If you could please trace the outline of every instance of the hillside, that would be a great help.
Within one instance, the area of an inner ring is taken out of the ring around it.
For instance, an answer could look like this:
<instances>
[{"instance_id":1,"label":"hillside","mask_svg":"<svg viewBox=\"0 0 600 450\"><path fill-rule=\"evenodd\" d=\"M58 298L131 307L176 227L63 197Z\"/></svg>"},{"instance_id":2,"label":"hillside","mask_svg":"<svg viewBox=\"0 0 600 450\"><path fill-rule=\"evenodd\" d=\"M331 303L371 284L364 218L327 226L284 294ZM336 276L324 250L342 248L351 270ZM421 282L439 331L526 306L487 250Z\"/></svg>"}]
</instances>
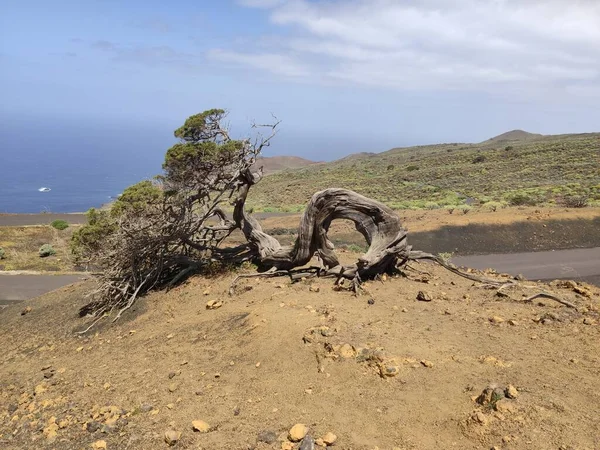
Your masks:
<instances>
[{"instance_id":1,"label":"hillside","mask_svg":"<svg viewBox=\"0 0 600 450\"><path fill-rule=\"evenodd\" d=\"M490 139L490 141L496 142L509 141L518 141L525 140L538 139L543 137L543 135L539 134L530 133L522 130L514 130L501 134Z\"/></svg>"},{"instance_id":2,"label":"hillside","mask_svg":"<svg viewBox=\"0 0 600 450\"><path fill-rule=\"evenodd\" d=\"M262 156L257 159L255 166L257 168L262 166L264 174L268 174L287 169L295 169L304 167L318 163L316 162L295 156L284 156L262 157Z\"/></svg>"},{"instance_id":3,"label":"hillside","mask_svg":"<svg viewBox=\"0 0 600 450\"><path fill-rule=\"evenodd\" d=\"M236 297L226 295L233 275L208 278L195 277L169 292L156 292L142 299L115 324L106 319L85 335L74 334L90 321L75 315L93 286L87 281L27 302L26 315L22 304L10 306L0 312L2 352L0 356L0 448L8 450L43 448L59 450L82 449L214 449L299 450L300 444L289 441L288 432L296 423L305 424L312 439L336 435L335 448L357 450L422 450L448 448L471 450L495 447L505 449L590 449L599 447L598 423L600 399L597 387L600 343L599 288L562 282L542 286L530 281L497 293L435 267L417 263L403 276L365 284L368 294L356 297L349 292L331 290L332 280L309 280L290 285L289 280L250 279L243 282ZM575 304L575 310L548 299L523 300L543 289ZM205 304L213 299L223 302L219 309L206 309ZM427 293L429 301L417 301L419 290ZM164 438L176 439L170 448Z\"/></svg>"},{"instance_id":4,"label":"hillside","mask_svg":"<svg viewBox=\"0 0 600 450\"><path fill-rule=\"evenodd\" d=\"M257 209L293 211L301 210L314 192L333 186L347 188L384 202L395 208L432 208L464 204L466 198L471 198L470 203L504 202L516 205L559 204L565 197L584 196L593 204L600 202L600 133L548 136L512 141L489 140L479 144L444 144L394 149L364 158L333 161L269 176L251 190L249 204Z\"/></svg>"}]
</instances>

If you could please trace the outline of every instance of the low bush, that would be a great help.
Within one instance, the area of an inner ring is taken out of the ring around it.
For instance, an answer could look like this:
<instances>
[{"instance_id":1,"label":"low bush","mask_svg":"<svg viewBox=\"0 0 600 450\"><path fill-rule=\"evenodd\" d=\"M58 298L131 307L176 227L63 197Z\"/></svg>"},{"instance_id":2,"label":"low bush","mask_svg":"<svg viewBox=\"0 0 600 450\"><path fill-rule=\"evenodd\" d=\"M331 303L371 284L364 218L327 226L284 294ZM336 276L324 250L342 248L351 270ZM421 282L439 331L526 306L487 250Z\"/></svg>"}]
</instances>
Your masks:
<instances>
[{"instance_id":1,"label":"low bush","mask_svg":"<svg viewBox=\"0 0 600 450\"><path fill-rule=\"evenodd\" d=\"M477 155L472 161L473 164L480 163L484 162L486 159L485 155Z\"/></svg>"},{"instance_id":2,"label":"low bush","mask_svg":"<svg viewBox=\"0 0 600 450\"><path fill-rule=\"evenodd\" d=\"M411 165L407 166L406 170L410 172L411 171L419 170L419 166L414 165Z\"/></svg>"},{"instance_id":3,"label":"low bush","mask_svg":"<svg viewBox=\"0 0 600 450\"><path fill-rule=\"evenodd\" d=\"M54 228L58 230L63 230L69 227L69 223L64 220L59 220L54 220L50 225Z\"/></svg>"},{"instance_id":4,"label":"low bush","mask_svg":"<svg viewBox=\"0 0 600 450\"><path fill-rule=\"evenodd\" d=\"M569 196L562 198L562 204L568 208L582 208L588 206L589 202L589 197L582 195L575 195L573 196Z\"/></svg>"},{"instance_id":5,"label":"low bush","mask_svg":"<svg viewBox=\"0 0 600 450\"><path fill-rule=\"evenodd\" d=\"M472 207L468 205L462 205L458 207L458 210L465 214L469 213L472 209Z\"/></svg>"},{"instance_id":6,"label":"low bush","mask_svg":"<svg viewBox=\"0 0 600 450\"><path fill-rule=\"evenodd\" d=\"M0 247L0 260L5 259L6 257L6 253L4 249Z\"/></svg>"},{"instance_id":7,"label":"low bush","mask_svg":"<svg viewBox=\"0 0 600 450\"><path fill-rule=\"evenodd\" d=\"M447 206L446 208L449 214L453 214L453 213L456 208L455 206Z\"/></svg>"},{"instance_id":8,"label":"low bush","mask_svg":"<svg viewBox=\"0 0 600 450\"><path fill-rule=\"evenodd\" d=\"M50 244L44 244L40 247L39 252L39 256L43 258L46 257L51 256L56 254L56 252Z\"/></svg>"},{"instance_id":9,"label":"low bush","mask_svg":"<svg viewBox=\"0 0 600 450\"><path fill-rule=\"evenodd\" d=\"M429 210L439 209L440 207L440 205L438 203L434 202L426 202L425 204L425 208Z\"/></svg>"}]
</instances>

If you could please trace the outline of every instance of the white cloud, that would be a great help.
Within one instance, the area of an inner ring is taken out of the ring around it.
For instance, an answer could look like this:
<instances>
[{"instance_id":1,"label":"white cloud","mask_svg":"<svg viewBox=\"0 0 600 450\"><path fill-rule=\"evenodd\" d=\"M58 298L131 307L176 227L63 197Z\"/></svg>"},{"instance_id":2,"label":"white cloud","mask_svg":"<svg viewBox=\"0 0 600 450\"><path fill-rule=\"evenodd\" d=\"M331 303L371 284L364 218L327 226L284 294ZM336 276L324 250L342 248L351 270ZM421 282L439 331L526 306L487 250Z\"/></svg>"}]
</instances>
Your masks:
<instances>
[{"instance_id":1,"label":"white cloud","mask_svg":"<svg viewBox=\"0 0 600 450\"><path fill-rule=\"evenodd\" d=\"M600 85L600 1L596 0L383 0L332 0L323 2L304 0L241 0L245 6L265 8L274 27L285 32L276 42L265 40L250 50L242 47L210 52L213 58L269 71L281 75L321 82L344 82L407 89L465 89L492 90L513 85L539 91L549 89L571 95L582 90L582 83L587 86Z\"/></svg>"}]
</instances>

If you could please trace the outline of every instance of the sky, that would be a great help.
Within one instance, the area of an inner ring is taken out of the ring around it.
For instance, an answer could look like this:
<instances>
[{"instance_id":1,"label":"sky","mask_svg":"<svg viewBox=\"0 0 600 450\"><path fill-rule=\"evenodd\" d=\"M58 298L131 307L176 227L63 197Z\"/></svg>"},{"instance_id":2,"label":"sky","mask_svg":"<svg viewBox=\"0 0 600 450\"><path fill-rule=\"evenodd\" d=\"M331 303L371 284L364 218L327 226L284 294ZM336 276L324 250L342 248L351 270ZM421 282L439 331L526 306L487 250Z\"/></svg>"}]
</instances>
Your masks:
<instances>
[{"instance_id":1,"label":"sky","mask_svg":"<svg viewBox=\"0 0 600 450\"><path fill-rule=\"evenodd\" d=\"M113 134L145 135L139 142L156 142L164 153L174 131L187 116L211 108L227 108L233 134L249 135L252 121L265 122L274 114L281 120L281 132L265 154L294 154L316 160L332 160L357 151L384 151L392 147L446 142L479 142L514 128L545 134L600 131L600 0L249 0L227 1L187 0L78 0L5 0L0 3L0 118L5 129L13 126L43 136L45 126L68 136L75 129L95 128L98 139Z\"/></svg>"}]
</instances>

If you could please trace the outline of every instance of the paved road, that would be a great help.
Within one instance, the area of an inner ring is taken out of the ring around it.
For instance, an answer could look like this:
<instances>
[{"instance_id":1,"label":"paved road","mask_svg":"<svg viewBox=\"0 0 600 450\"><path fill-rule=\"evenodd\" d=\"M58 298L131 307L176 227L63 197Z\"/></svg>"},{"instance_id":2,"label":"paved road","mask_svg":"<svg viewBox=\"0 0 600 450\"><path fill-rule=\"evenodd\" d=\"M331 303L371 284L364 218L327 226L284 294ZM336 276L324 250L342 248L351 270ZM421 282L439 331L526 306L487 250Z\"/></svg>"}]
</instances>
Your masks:
<instances>
[{"instance_id":1,"label":"paved road","mask_svg":"<svg viewBox=\"0 0 600 450\"><path fill-rule=\"evenodd\" d=\"M87 222L85 214L66 214L48 213L46 214L0 214L0 226L19 226L42 225L50 224L53 220L64 220L71 224L82 224Z\"/></svg>"},{"instance_id":2,"label":"paved road","mask_svg":"<svg viewBox=\"0 0 600 450\"><path fill-rule=\"evenodd\" d=\"M600 286L600 248L509 254L504 254L469 256L452 258L452 262L460 266L466 266L480 269L493 268L500 272L516 275L521 274L531 280L544 280L564 278L581 280ZM32 298L82 279L83 275L0 275L0 307L7 304Z\"/></svg>"},{"instance_id":3,"label":"paved road","mask_svg":"<svg viewBox=\"0 0 600 450\"><path fill-rule=\"evenodd\" d=\"M83 224L87 222L85 214L79 213L47 213L45 214L0 214L0 226L21 226L44 225L50 224L53 220L64 220L71 224ZM263 219L271 217L280 217L289 215L292 213L265 213L261 212L253 215L258 219Z\"/></svg>"},{"instance_id":4,"label":"paved road","mask_svg":"<svg viewBox=\"0 0 600 450\"><path fill-rule=\"evenodd\" d=\"M5 303L24 300L35 297L67 285L81 280L84 275L16 275L0 274L0 304Z\"/></svg>"},{"instance_id":5,"label":"paved road","mask_svg":"<svg viewBox=\"0 0 600 450\"><path fill-rule=\"evenodd\" d=\"M600 286L600 247L597 248L534 252L527 253L482 255L451 258L455 265L472 267L478 269L493 268L499 272L508 273L515 275L522 274L525 278L533 280L543 280L563 278L580 279Z\"/></svg>"}]
</instances>

